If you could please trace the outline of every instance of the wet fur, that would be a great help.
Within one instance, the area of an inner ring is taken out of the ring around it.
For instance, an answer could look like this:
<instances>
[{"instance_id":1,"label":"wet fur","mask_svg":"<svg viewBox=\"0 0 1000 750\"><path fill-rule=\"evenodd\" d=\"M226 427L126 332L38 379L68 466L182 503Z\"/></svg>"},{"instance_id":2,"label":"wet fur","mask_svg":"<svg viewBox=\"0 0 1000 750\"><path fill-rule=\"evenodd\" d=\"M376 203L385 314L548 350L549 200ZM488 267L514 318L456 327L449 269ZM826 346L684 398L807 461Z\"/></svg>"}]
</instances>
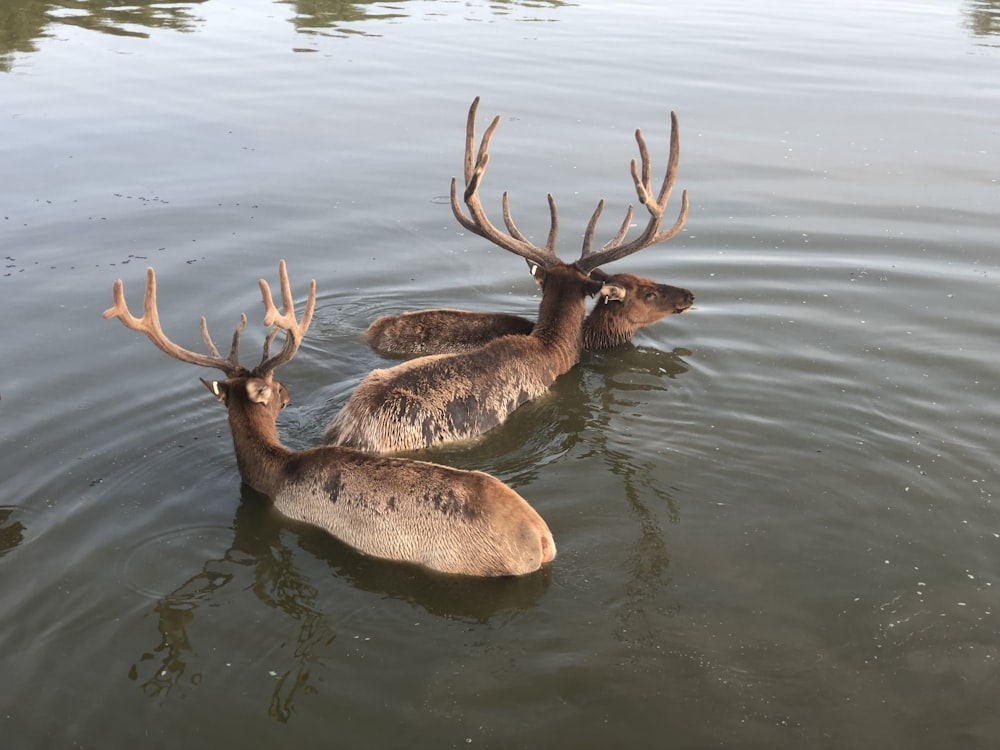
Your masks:
<instances>
[{"instance_id":1,"label":"wet fur","mask_svg":"<svg viewBox=\"0 0 1000 750\"><path fill-rule=\"evenodd\" d=\"M507 335L470 351L421 357L390 368L373 371L361 382L326 432L326 443L344 445L375 453L412 450L475 437L503 422L518 406L545 393L557 377L568 371L578 361L582 348L581 330L586 309L585 298L605 287L570 265L560 264L544 272L543 293L538 322L529 335Z\"/></svg>"},{"instance_id":2,"label":"wet fur","mask_svg":"<svg viewBox=\"0 0 1000 750\"><path fill-rule=\"evenodd\" d=\"M501 336L530 334L535 324L530 319L510 314L474 312L447 308L436 308L380 317L368 329L366 337L370 346L381 353L391 355L422 355L448 353L473 350ZM672 314L685 311L692 303L693 297L688 290L663 284L630 274L615 274L607 279L627 291L624 300L612 300L605 296L600 296L584 322L582 332L584 350L599 351L628 343L636 331Z\"/></svg>"},{"instance_id":3,"label":"wet fur","mask_svg":"<svg viewBox=\"0 0 1000 750\"><path fill-rule=\"evenodd\" d=\"M279 262L283 311L277 310L269 285L263 279L259 282L265 309L265 325L270 327L261 362L251 371L238 362L239 340L248 319L244 314L235 329L228 358L217 351L202 317L202 335L209 354L197 354L170 341L158 323L155 271L148 269L142 317L135 317L128 308L121 279L113 284L114 305L102 313L105 320L116 316L126 328L144 333L154 345L173 359L223 371L228 381L202 381L212 394L226 405L237 464L244 483L272 499L277 510L290 518L316 525L364 553L389 560L413 563L446 573L486 576L520 575L534 571L555 557L556 551L550 530L536 511L513 490L492 476L419 461L372 456L349 448L322 447L296 452L281 445L276 428L277 413L289 403L288 389L272 378L274 369L293 358L312 319L316 297L315 281L311 282L304 313L297 319L285 262ZM279 351L271 355L273 338L283 330L286 340Z\"/></svg>"},{"instance_id":4,"label":"wet fur","mask_svg":"<svg viewBox=\"0 0 1000 750\"><path fill-rule=\"evenodd\" d=\"M280 444L275 425L277 414L289 399L283 385L254 378L232 378L228 381L206 384L226 405L241 478L252 488L271 497L277 510L287 517L323 528L350 546L375 557L414 563L442 572L480 576L518 575L533 572L555 557L555 545L545 521L520 495L491 475L408 459L374 456L349 448L328 446L293 452Z\"/></svg>"},{"instance_id":5,"label":"wet fur","mask_svg":"<svg viewBox=\"0 0 1000 750\"><path fill-rule=\"evenodd\" d=\"M529 335L535 322L517 315L497 313L481 313L449 308L436 308L380 317L371 324L366 333L366 339L372 348L382 353L392 355L422 355L448 353L473 350L503 335Z\"/></svg>"}]
</instances>

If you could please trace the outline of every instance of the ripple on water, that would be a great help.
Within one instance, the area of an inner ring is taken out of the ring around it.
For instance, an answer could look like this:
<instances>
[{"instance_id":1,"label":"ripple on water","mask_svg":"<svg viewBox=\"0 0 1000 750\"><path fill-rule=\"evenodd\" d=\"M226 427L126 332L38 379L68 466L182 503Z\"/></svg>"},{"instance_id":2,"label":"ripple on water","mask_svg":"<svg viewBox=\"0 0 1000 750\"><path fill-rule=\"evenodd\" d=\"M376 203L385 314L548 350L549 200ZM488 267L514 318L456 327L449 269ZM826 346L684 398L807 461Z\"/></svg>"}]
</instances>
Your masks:
<instances>
[{"instance_id":1,"label":"ripple on water","mask_svg":"<svg viewBox=\"0 0 1000 750\"><path fill-rule=\"evenodd\" d=\"M224 559L232 546L233 530L223 525L208 525L172 529L146 538L133 545L119 561L117 575L129 589L149 598L158 600L175 592L179 578L183 578L182 572L202 566L205 560Z\"/></svg>"}]
</instances>

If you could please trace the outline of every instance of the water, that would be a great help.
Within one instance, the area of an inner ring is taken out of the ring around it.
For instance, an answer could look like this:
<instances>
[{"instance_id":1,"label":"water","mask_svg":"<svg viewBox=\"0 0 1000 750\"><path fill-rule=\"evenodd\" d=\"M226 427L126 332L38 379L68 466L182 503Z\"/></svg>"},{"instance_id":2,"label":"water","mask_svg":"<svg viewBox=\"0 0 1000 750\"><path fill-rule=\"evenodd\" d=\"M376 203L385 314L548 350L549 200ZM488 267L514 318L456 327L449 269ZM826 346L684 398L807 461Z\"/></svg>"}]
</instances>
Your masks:
<instances>
[{"instance_id":1,"label":"water","mask_svg":"<svg viewBox=\"0 0 1000 750\"><path fill-rule=\"evenodd\" d=\"M113 5L102 2L1 6L0 233L5 260L0 282L8 323L0 382L0 649L0 731L14 747L269 747L330 740L347 747L827 747L972 748L996 746L1000 524L995 456L1000 423L996 337L1000 8L995 2L802 4L707 2L293 4L208 2ZM503 115L482 195L495 216L506 188L520 228L538 237L547 230L546 191L560 202L563 257L572 257L592 206L604 196L607 237L633 197L626 167L640 126L659 169L665 162L671 108L681 117L680 181L691 192L691 216L682 236L609 267L692 288L698 309L640 332L632 347L592 356L484 441L424 456L496 474L533 503L553 528L560 555L541 575L506 581L456 581L364 558L322 533L287 522L239 482L224 413L195 379L206 372L170 360L139 336L101 318L117 277L137 307L146 265L157 268L163 328L182 345L198 349L201 314L219 341L247 311L246 358L259 342L258 277L275 281L278 258L286 258L298 300L316 277L320 303L305 345L280 374L293 393L278 428L290 447L311 446L360 378L386 361L363 346L362 331L380 313L437 305L532 314L539 300L521 262L460 231L446 203L449 178L460 172L465 110L479 94L481 119Z\"/></svg>"}]
</instances>

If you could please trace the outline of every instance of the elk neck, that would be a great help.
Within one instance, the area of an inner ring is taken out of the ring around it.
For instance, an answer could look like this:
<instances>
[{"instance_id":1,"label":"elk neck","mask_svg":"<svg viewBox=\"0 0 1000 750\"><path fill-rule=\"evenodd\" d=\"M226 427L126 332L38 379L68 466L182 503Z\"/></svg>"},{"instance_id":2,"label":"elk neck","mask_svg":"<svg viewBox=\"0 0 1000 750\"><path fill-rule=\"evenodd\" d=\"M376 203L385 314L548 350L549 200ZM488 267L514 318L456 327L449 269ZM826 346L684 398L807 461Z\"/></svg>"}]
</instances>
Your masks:
<instances>
[{"instance_id":1,"label":"elk neck","mask_svg":"<svg viewBox=\"0 0 1000 750\"><path fill-rule=\"evenodd\" d=\"M584 347L589 351L598 351L615 347L630 342L637 326L631 325L621 312L622 302L604 302L600 298L583 323L582 332Z\"/></svg>"},{"instance_id":2,"label":"elk neck","mask_svg":"<svg viewBox=\"0 0 1000 750\"><path fill-rule=\"evenodd\" d=\"M570 265L558 265L546 271L537 322L531 335L545 344L547 348L566 360L566 371L578 361L582 350L582 327L586 309L586 276Z\"/></svg>"},{"instance_id":3,"label":"elk neck","mask_svg":"<svg viewBox=\"0 0 1000 750\"><path fill-rule=\"evenodd\" d=\"M248 396L246 386L248 378L233 378L227 381L228 393L226 403L230 428L239 471L243 481L255 490L273 498L283 478L283 470L292 454L290 450L282 445L277 435L276 420L281 407L279 390L283 388L275 381L276 393L271 402L266 404L253 402Z\"/></svg>"}]
</instances>

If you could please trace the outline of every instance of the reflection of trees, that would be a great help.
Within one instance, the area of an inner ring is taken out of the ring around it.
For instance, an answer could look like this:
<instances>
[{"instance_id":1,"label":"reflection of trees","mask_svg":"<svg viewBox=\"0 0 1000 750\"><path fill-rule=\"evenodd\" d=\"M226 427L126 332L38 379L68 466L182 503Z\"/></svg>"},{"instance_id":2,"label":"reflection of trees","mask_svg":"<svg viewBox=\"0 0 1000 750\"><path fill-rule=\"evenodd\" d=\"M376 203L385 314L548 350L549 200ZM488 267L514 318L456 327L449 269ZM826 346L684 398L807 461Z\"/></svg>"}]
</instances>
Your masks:
<instances>
[{"instance_id":1,"label":"reflection of trees","mask_svg":"<svg viewBox=\"0 0 1000 750\"><path fill-rule=\"evenodd\" d=\"M51 29L59 24L74 26L112 35L147 38L151 29L160 28L186 32L193 31L203 20L192 12L192 7L206 0L21 0L17 2L0 2L0 72L9 71L13 54L35 52L35 39L51 35ZM294 6L293 25L298 33L333 36L344 36L367 33L346 26L364 21L404 18L411 15L401 10L405 0L392 6L392 10L378 0L273 0L277 3ZM500 15L509 14L513 8L537 9L558 7L569 4L563 0L492 0L488 11Z\"/></svg>"},{"instance_id":2,"label":"reflection of trees","mask_svg":"<svg viewBox=\"0 0 1000 750\"><path fill-rule=\"evenodd\" d=\"M411 14L402 11L403 2L394 4L391 10L379 0L275 0L276 2L293 6L295 11L293 23L297 32L308 34L346 36L352 34L365 34L365 32L347 27L348 24L371 20L389 20L407 17ZM514 8L540 9L558 7L570 4L563 0L493 0L489 3L488 10L496 15L507 15ZM378 5L377 11L367 8L371 5Z\"/></svg>"},{"instance_id":3,"label":"reflection of trees","mask_svg":"<svg viewBox=\"0 0 1000 750\"><path fill-rule=\"evenodd\" d=\"M965 5L965 11L968 16L966 26L976 37L1000 36L1000 0L970 0ZM997 46L996 42L983 42L992 46Z\"/></svg>"},{"instance_id":4,"label":"reflection of trees","mask_svg":"<svg viewBox=\"0 0 1000 750\"><path fill-rule=\"evenodd\" d=\"M148 29L163 28L181 31L192 31L200 19L191 13L191 6L206 0L174 1L134 0L130 2L119 0L24 0L16 3L0 3L0 70L9 71L11 57L18 52L31 52L35 50L34 39L50 35L49 28L56 24L70 25L108 34L146 38L150 35Z\"/></svg>"},{"instance_id":5,"label":"reflection of trees","mask_svg":"<svg viewBox=\"0 0 1000 750\"><path fill-rule=\"evenodd\" d=\"M190 6L206 0L193 0L158 2L143 0L139 2L124 2L120 0L77 0L77 2L51 2L48 15L61 23L113 35L149 38L148 29L163 28L178 31L192 31L201 19L193 15ZM57 12L54 8L63 8L69 12Z\"/></svg>"},{"instance_id":6,"label":"reflection of trees","mask_svg":"<svg viewBox=\"0 0 1000 750\"><path fill-rule=\"evenodd\" d=\"M351 2L347 0L276 0L276 2L294 6L295 16L292 22L297 32L307 34L345 36L351 34L360 34L364 32L346 28L344 24L369 20L387 20L406 16L406 14L396 11L371 12L365 6L375 4L379 0L362 0Z\"/></svg>"},{"instance_id":7,"label":"reflection of trees","mask_svg":"<svg viewBox=\"0 0 1000 750\"><path fill-rule=\"evenodd\" d=\"M234 541L221 557L203 562L200 571L160 598L154 607L161 639L159 645L143 654L127 674L149 697L165 697L184 680L196 687L202 680L201 670L189 664L198 662L197 646L189 631L200 609L218 606L217 600L248 588L258 600L298 624L293 663L285 673L277 676L267 715L279 722L289 721L298 694L318 689L311 681L312 667L323 655L323 648L337 637L326 613L317 604L320 592L295 566L293 550L285 543L289 535L296 539L298 547L328 564L335 574L359 589L421 607L433 615L484 623L504 611L515 612L532 606L549 586L549 570L518 578L479 579L440 575L412 566L377 560L360 554L318 529L284 521L270 510L269 500L246 487L233 523Z\"/></svg>"},{"instance_id":8,"label":"reflection of trees","mask_svg":"<svg viewBox=\"0 0 1000 750\"><path fill-rule=\"evenodd\" d=\"M0 556L15 548L23 541L26 528L21 521L16 521L10 522L10 518L14 511L12 508L0 508Z\"/></svg>"},{"instance_id":9,"label":"reflection of trees","mask_svg":"<svg viewBox=\"0 0 1000 750\"><path fill-rule=\"evenodd\" d=\"M42 30L51 21L45 14L51 3L39 0L25 0L21 3L0 3L0 72L9 72L12 55L19 52L25 53L34 51L34 39L42 35Z\"/></svg>"}]
</instances>

